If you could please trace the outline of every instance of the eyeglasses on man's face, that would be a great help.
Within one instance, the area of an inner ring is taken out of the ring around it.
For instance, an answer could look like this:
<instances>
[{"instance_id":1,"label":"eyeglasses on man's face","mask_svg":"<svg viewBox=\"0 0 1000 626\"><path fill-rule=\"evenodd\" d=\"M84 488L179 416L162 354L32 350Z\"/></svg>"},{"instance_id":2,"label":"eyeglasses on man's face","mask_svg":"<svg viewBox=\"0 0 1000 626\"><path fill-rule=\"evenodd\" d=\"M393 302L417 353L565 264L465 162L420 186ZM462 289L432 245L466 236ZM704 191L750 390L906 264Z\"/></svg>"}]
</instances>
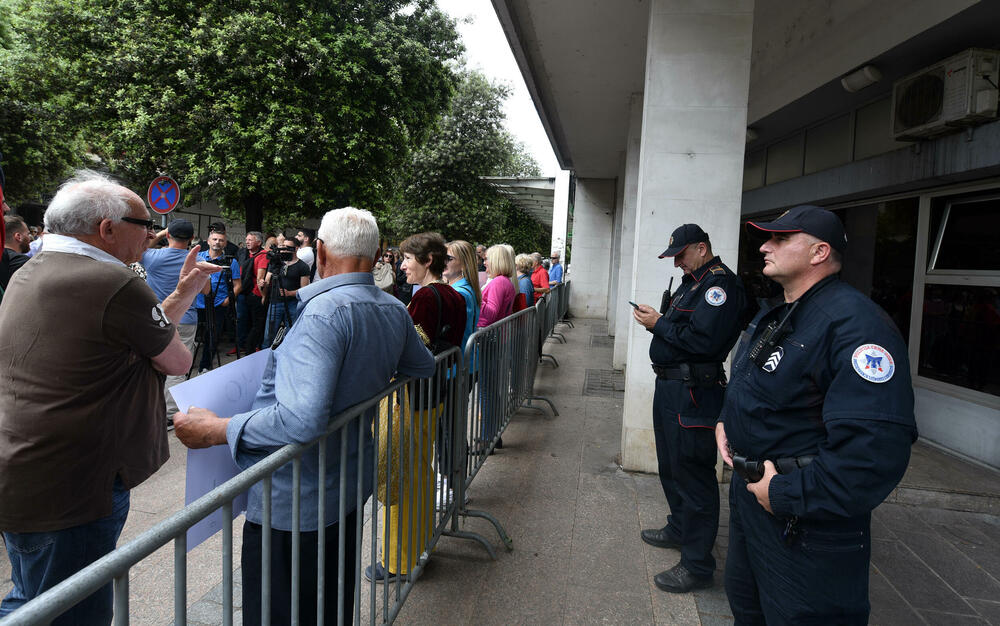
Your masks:
<instances>
[{"instance_id":1,"label":"eyeglasses on man's face","mask_svg":"<svg viewBox=\"0 0 1000 626\"><path fill-rule=\"evenodd\" d=\"M142 219L125 216L121 218L122 221L137 225L144 226L147 231L154 232L155 230L155 222L151 219Z\"/></svg>"}]
</instances>

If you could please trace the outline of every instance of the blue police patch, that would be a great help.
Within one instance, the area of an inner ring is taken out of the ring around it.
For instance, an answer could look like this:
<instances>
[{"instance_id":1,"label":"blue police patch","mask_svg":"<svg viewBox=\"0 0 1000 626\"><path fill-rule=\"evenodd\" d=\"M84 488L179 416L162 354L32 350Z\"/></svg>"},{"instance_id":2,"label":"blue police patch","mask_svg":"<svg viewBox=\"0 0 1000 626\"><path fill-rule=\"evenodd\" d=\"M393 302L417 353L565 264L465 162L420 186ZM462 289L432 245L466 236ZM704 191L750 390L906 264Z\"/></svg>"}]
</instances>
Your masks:
<instances>
[{"instance_id":1,"label":"blue police patch","mask_svg":"<svg viewBox=\"0 0 1000 626\"><path fill-rule=\"evenodd\" d=\"M725 303L727 296L725 290L717 286L715 286L708 289L705 294L705 299L711 306L720 306Z\"/></svg>"},{"instance_id":2,"label":"blue police patch","mask_svg":"<svg viewBox=\"0 0 1000 626\"><path fill-rule=\"evenodd\" d=\"M864 379L876 383L883 383L889 381L894 373L894 361L890 353L884 348L876 344L863 344L854 351L852 358L852 364L857 374Z\"/></svg>"}]
</instances>

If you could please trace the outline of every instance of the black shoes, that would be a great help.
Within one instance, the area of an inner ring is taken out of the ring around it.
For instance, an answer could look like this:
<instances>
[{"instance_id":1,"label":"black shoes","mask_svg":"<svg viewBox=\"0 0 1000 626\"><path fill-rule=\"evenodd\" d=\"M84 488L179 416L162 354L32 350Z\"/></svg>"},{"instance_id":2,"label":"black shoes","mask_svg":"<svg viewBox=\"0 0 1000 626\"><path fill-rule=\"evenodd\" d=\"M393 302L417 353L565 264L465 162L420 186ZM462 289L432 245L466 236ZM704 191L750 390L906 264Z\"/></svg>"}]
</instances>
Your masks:
<instances>
[{"instance_id":1,"label":"black shoes","mask_svg":"<svg viewBox=\"0 0 1000 626\"><path fill-rule=\"evenodd\" d=\"M676 593L686 593L693 590L711 587L713 583L712 577L704 578L700 578L695 576L682 565L679 563L670 569L660 573L654 577L654 584L660 589L667 592Z\"/></svg>"},{"instance_id":2,"label":"black shoes","mask_svg":"<svg viewBox=\"0 0 1000 626\"><path fill-rule=\"evenodd\" d=\"M641 537L644 542L655 547L664 548L673 548L680 549L681 545L671 537L671 536L665 529L646 529L641 531Z\"/></svg>"}]
</instances>

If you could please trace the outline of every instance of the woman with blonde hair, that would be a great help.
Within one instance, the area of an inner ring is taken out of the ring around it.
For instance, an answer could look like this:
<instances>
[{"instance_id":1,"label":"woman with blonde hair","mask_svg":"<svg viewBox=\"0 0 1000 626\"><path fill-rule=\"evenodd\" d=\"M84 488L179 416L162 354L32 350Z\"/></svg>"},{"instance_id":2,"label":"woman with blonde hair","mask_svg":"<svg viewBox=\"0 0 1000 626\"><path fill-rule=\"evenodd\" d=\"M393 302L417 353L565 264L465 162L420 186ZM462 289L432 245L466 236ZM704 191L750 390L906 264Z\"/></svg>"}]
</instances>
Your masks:
<instances>
[{"instance_id":1,"label":"woman with blonde hair","mask_svg":"<svg viewBox=\"0 0 1000 626\"><path fill-rule=\"evenodd\" d=\"M482 329L502 319L511 313L513 301L516 294L516 279L510 279L515 270L513 255L509 248L499 244L490 247L487 251L485 261L487 274L490 280L483 289L480 316L477 326ZM503 279L497 281L498 276Z\"/></svg>"},{"instance_id":2,"label":"woman with blonde hair","mask_svg":"<svg viewBox=\"0 0 1000 626\"><path fill-rule=\"evenodd\" d=\"M475 249L469 242L462 240L457 240L447 243L447 263L442 276L451 286L464 297L466 305L466 324L460 348L464 351L466 343L477 327L482 299L479 282Z\"/></svg>"}]
</instances>

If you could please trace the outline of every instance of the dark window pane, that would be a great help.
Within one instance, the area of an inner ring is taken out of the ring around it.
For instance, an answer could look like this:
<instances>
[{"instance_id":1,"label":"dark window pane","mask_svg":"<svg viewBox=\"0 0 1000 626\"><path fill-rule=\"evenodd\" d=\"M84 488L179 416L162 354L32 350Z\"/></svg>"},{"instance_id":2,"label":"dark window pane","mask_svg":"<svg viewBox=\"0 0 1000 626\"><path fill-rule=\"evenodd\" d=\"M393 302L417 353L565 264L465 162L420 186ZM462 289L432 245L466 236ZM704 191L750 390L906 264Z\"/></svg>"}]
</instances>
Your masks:
<instances>
[{"instance_id":1,"label":"dark window pane","mask_svg":"<svg viewBox=\"0 0 1000 626\"><path fill-rule=\"evenodd\" d=\"M922 376L1000 396L1000 288L981 286L960 286L928 284L925 289L918 374Z\"/></svg>"},{"instance_id":2,"label":"dark window pane","mask_svg":"<svg viewBox=\"0 0 1000 626\"><path fill-rule=\"evenodd\" d=\"M872 288L870 297L890 315L908 344L909 338L913 278L915 262L918 207L919 198L907 198L884 203L878 210L874 256Z\"/></svg>"},{"instance_id":3,"label":"dark window pane","mask_svg":"<svg viewBox=\"0 0 1000 626\"><path fill-rule=\"evenodd\" d=\"M952 204L944 229L943 236L934 269L969 270L1000 270L1000 239L997 235L1000 231L1000 199L995 198Z\"/></svg>"}]
</instances>

